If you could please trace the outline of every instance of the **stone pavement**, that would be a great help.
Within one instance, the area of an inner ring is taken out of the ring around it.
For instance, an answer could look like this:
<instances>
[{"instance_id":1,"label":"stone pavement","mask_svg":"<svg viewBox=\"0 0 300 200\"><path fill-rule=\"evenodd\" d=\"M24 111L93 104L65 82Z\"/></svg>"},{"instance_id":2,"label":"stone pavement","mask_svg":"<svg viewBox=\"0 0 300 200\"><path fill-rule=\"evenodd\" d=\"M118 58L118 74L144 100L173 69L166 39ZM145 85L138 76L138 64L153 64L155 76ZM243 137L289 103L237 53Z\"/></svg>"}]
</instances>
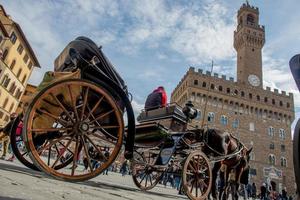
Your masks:
<instances>
[{"instance_id":1,"label":"stone pavement","mask_svg":"<svg viewBox=\"0 0 300 200\"><path fill-rule=\"evenodd\" d=\"M174 199L172 200L187 199L187 196L178 195L176 190L159 185L150 191L146 192L140 191L133 183L131 176L122 177L121 174L109 172L109 175L101 175L88 181L77 183L72 183L59 181L47 176L40 172L36 172L25 167L17 161L11 162L0 160L0 199L15 200L68 200L95 200L139 200L167 200Z\"/></svg>"}]
</instances>

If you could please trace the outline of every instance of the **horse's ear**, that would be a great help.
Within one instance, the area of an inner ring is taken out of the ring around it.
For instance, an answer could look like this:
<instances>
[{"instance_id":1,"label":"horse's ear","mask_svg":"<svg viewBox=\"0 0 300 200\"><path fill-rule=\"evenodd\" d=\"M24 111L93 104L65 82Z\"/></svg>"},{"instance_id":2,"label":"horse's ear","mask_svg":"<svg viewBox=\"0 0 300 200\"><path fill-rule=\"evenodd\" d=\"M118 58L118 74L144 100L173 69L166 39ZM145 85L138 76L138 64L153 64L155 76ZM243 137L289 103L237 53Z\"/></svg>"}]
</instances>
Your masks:
<instances>
[{"instance_id":1,"label":"horse's ear","mask_svg":"<svg viewBox=\"0 0 300 200\"><path fill-rule=\"evenodd\" d=\"M249 150L248 149L246 154L248 155L252 152L253 148L252 146Z\"/></svg>"}]
</instances>

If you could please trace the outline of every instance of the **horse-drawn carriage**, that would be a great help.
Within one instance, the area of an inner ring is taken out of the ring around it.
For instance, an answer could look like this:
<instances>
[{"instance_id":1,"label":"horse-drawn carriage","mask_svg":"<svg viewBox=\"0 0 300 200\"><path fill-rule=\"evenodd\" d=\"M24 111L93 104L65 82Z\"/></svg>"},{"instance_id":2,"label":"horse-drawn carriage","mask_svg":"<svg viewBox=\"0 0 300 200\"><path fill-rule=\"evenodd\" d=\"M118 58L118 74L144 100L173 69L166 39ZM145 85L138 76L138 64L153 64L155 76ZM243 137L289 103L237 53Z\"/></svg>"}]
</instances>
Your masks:
<instances>
[{"instance_id":1,"label":"horse-drawn carriage","mask_svg":"<svg viewBox=\"0 0 300 200\"><path fill-rule=\"evenodd\" d=\"M159 181L171 162L178 166L177 172L182 174L182 182L184 191L190 199L205 199L213 187L216 176L213 171L217 171L221 161L230 162L241 168L242 172L247 167L249 152L240 142L229 134L211 130L206 131L193 127L188 127L188 122L196 117L197 111L189 103L183 109L174 103L166 107L147 110L142 111L138 118L139 124L135 125L135 119L126 85L122 79L97 45L87 38L79 37L68 45L55 61L55 72L48 73L43 82L39 87L39 91L33 98L25 112L22 135L17 135L17 130L20 126L21 116L15 120L11 133L12 146L16 156L22 163L31 168L40 170L58 179L69 181L83 181L94 177L100 174L111 165L118 156L124 144L125 146L124 157L132 160L132 171L134 183L143 190L152 189ZM86 165L86 169L81 169L80 161ZM216 164L212 170L212 163ZM21 145L24 140L25 146Z\"/></svg>"}]
</instances>

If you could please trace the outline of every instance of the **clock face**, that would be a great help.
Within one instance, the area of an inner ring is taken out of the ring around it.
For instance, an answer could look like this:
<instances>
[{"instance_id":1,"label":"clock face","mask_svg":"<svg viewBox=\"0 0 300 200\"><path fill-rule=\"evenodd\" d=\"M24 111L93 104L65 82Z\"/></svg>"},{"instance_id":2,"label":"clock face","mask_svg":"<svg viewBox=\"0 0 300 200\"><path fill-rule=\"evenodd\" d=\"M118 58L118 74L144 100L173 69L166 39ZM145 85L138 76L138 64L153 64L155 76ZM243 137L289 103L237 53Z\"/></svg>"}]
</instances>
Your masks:
<instances>
[{"instance_id":1,"label":"clock face","mask_svg":"<svg viewBox=\"0 0 300 200\"><path fill-rule=\"evenodd\" d=\"M252 74L248 76L248 80L251 85L256 87L260 85L260 78L259 80L258 76Z\"/></svg>"}]
</instances>

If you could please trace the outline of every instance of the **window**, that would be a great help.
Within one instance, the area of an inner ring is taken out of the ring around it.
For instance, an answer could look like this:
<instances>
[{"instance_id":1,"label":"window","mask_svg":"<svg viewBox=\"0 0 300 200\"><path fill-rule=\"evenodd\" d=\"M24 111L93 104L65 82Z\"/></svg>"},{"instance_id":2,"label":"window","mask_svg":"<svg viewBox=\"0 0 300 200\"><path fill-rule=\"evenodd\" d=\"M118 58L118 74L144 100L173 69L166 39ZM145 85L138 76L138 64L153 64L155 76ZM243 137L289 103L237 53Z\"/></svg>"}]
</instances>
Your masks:
<instances>
[{"instance_id":1,"label":"window","mask_svg":"<svg viewBox=\"0 0 300 200\"><path fill-rule=\"evenodd\" d=\"M285 145L282 144L281 147L281 152L285 152Z\"/></svg>"},{"instance_id":2,"label":"window","mask_svg":"<svg viewBox=\"0 0 300 200\"><path fill-rule=\"evenodd\" d=\"M214 121L215 114L213 112L209 112L208 115L208 122L213 123Z\"/></svg>"},{"instance_id":3,"label":"window","mask_svg":"<svg viewBox=\"0 0 300 200\"><path fill-rule=\"evenodd\" d=\"M17 78L19 78L21 74L22 70L21 68L20 68L17 74Z\"/></svg>"},{"instance_id":4,"label":"window","mask_svg":"<svg viewBox=\"0 0 300 200\"><path fill-rule=\"evenodd\" d=\"M3 108L4 110L8 102L8 98L6 98L3 104Z\"/></svg>"},{"instance_id":5,"label":"window","mask_svg":"<svg viewBox=\"0 0 300 200\"><path fill-rule=\"evenodd\" d=\"M261 96L257 95L257 101L260 101L260 97Z\"/></svg>"},{"instance_id":6,"label":"window","mask_svg":"<svg viewBox=\"0 0 300 200\"><path fill-rule=\"evenodd\" d=\"M234 93L236 95L238 95L238 90L235 90Z\"/></svg>"},{"instance_id":7,"label":"window","mask_svg":"<svg viewBox=\"0 0 300 200\"><path fill-rule=\"evenodd\" d=\"M275 105L276 101L275 103L275 99L272 99L272 104Z\"/></svg>"},{"instance_id":8,"label":"window","mask_svg":"<svg viewBox=\"0 0 300 200\"><path fill-rule=\"evenodd\" d=\"M31 69L32 69L33 63L30 61L28 64L28 68Z\"/></svg>"},{"instance_id":9,"label":"window","mask_svg":"<svg viewBox=\"0 0 300 200\"><path fill-rule=\"evenodd\" d=\"M287 108L290 108L290 103L287 103Z\"/></svg>"},{"instance_id":10,"label":"window","mask_svg":"<svg viewBox=\"0 0 300 200\"><path fill-rule=\"evenodd\" d=\"M27 77L25 74L22 80L22 84L24 84Z\"/></svg>"},{"instance_id":11,"label":"window","mask_svg":"<svg viewBox=\"0 0 300 200\"><path fill-rule=\"evenodd\" d=\"M280 160L281 164L282 167L287 167L287 162L286 158L282 157L281 158Z\"/></svg>"},{"instance_id":12,"label":"window","mask_svg":"<svg viewBox=\"0 0 300 200\"><path fill-rule=\"evenodd\" d=\"M16 63L16 62L17 61L13 60L10 66L10 68L12 71L14 67Z\"/></svg>"},{"instance_id":13,"label":"window","mask_svg":"<svg viewBox=\"0 0 300 200\"><path fill-rule=\"evenodd\" d=\"M254 20L255 20L254 16L252 14L248 14L247 17L247 23L254 24Z\"/></svg>"},{"instance_id":14,"label":"window","mask_svg":"<svg viewBox=\"0 0 300 200\"><path fill-rule=\"evenodd\" d=\"M25 63L26 64L27 63L29 58L27 54L26 53L23 59L23 60Z\"/></svg>"},{"instance_id":15,"label":"window","mask_svg":"<svg viewBox=\"0 0 300 200\"><path fill-rule=\"evenodd\" d=\"M9 109L9 112L11 112L14 106L14 103L12 103Z\"/></svg>"},{"instance_id":16,"label":"window","mask_svg":"<svg viewBox=\"0 0 300 200\"><path fill-rule=\"evenodd\" d=\"M249 93L249 98L252 99L252 93Z\"/></svg>"},{"instance_id":17,"label":"window","mask_svg":"<svg viewBox=\"0 0 300 200\"><path fill-rule=\"evenodd\" d=\"M199 109L196 117L196 118L194 119L199 121L201 118L201 114L202 114L200 110Z\"/></svg>"},{"instance_id":18,"label":"window","mask_svg":"<svg viewBox=\"0 0 300 200\"><path fill-rule=\"evenodd\" d=\"M268 129L268 135L272 137L274 137L275 133L274 135L274 128L270 126Z\"/></svg>"},{"instance_id":19,"label":"window","mask_svg":"<svg viewBox=\"0 0 300 200\"><path fill-rule=\"evenodd\" d=\"M20 43L17 49L18 53L21 55L24 49L22 45Z\"/></svg>"},{"instance_id":20,"label":"window","mask_svg":"<svg viewBox=\"0 0 300 200\"><path fill-rule=\"evenodd\" d=\"M9 120L9 116L7 115L5 115L4 121L8 122Z\"/></svg>"},{"instance_id":21,"label":"window","mask_svg":"<svg viewBox=\"0 0 300 200\"><path fill-rule=\"evenodd\" d=\"M9 92L13 95L14 92L16 88L16 85L14 81L9 90Z\"/></svg>"},{"instance_id":22,"label":"window","mask_svg":"<svg viewBox=\"0 0 300 200\"><path fill-rule=\"evenodd\" d=\"M230 88L227 88L227 92L229 95L230 91Z\"/></svg>"},{"instance_id":23,"label":"window","mask_svg":"<svg viewBox=\"0 0 300 200\"><path fill-rule=\"evenodd\" d=\"M266 103L268 102L268 98L266 96L264 99L265 104Z\"/></svg>"},{"instance_id":24,"label":"window","mask_svg":"<svg viewBox=\"0 0 300 200\"><path fill-rule=\"evenodd\" d=\"M275 155L271 154L269 156L269 164L271 165L275 165L276 164L276 160Z\"/></svg>"},{"instance_id":25,"label":"window","mask_svg":"<svg viewBox=\"0 0 300 200\"><path fill-rule=\"evenodd\" d=\"M272 141L269 146L270 149L274 150L275 149L275 145Z\"/></svg>"},{"instance_id":26,"label":"window","mask_svg":"<svg viewBox=\"0 0 300 200\"><path fill-rule=\"evenodd\" d=\"M255 126L253 122L250 122L249 125L249 130L251 131L255 131Z\"/></svg>"},{"instance_id":27,"label":"window","mask_svg":"<svg viewBox=\"0 0 300 200\"><path fill-rule=\"evenodd\" d=\"M245 95L244 91L241 91L241 96L244 97Z\"/></svg>"},{"instance_id":28,"label":"window","mask_svg":"<svg viewBox=\"0 0 300 200\"><path fill-rule=\"evenodd\" d=\"M279 135L280 139L284 140L286 136L285 131L284 129L279 129Z\"/></svg>"},{"instance_id":29,"label":"window","mask_svg":"<svg viewBox=\"0 0 300 200\"><path fill-rule=\"evenodd\" d=\"M223 87L221 86L218 87L219 91L223 91Z\"/></svg>"},{"instance_id":30,"label":"window","mask_svg":"<svg viewBox=\"0 0 300 200\"><path fill-rule=\"evenodd\" d=\"M210 88L213 90L215 89L215 85L213 84L212 83Z\"/></svg>"},{"instance_id":31,"label":"window","mask_svg":"<svg viewBox=\"0 0 300 200\"><path fill-rule=\"evenodd\" d=\"M8 49L5 49L2 55L2 60L4 61L6 58L8 54Z\"/></svg>"},{"instance_id":32,"label":"window","mask_svg":"<svg viewBox=\"0 0 300 200\"><path fill-rule=\"evenodd\" d=\"M17 39L17 37L13 31L10 37L11 42L12 42L14 45Z\"/></svg>"},{"instance_id":33,"label":"window","mask_svg":"<svg viewBox=\"0 0 300 200\"><path fill-rule=\"evenodd\" d=\"M198 85L198 80L194 80L194 85Z\"/></svg>"},{"instance_id":34,"label":"window","mask_svg":"<svg viewBox=\"0 0 300 200\"><path fill-rule=\"evenodd\" d=\"M226 126L228 124L228 120L227 116L223 115L222 115L220 120L221 124Z\"/></svg>"},{"instance_id":35,"label":"window","mask_svg":"<svg viewBox=\"0 0 300 200\"><path fill-rule=\"evenodd\" d=\"M249 156L250 156L250 160L253 161L255 160L255 156L254 152L251 152Z\"/></svg>"},{"instance_id":36,"label":"window","mask_svg":"<svg viewBox=\"0 0 300 200\"><path fill-rule=\"evenodd\" d=\"M203 82L202 85L202 87L206 87L206 82Z\"/></svg>"},{"instance_id":37,"label":"window","mask_svg":"<svg viewBox=\"0 0 300 200\"><path fill-rule=\"evenodd\" d=\"M3 79L1 85L2 83L3 87L7 88L10 81L10 78L8 78L8 75L5 75Z\"/></svg>"},{"instance_id":38,"label":"window","mask_svg":"<svg viewBox=\"0 0 300 200\"><path fill-rule=\"evenodd\" d=\"M238 119L234 119L234 120L232 124L233 129L234 128L238 128L239 126L239 120Z\"/></svg>"},{"instance_id":39,"label":"window","mask_svg":"<svg viewBox=\"0 0 300 200\"><path fill-rule=\"evenodd\" d=\"M280 106L283 106L283 102L281 100L279 103Z\"/></svg>"}]
</instances>

